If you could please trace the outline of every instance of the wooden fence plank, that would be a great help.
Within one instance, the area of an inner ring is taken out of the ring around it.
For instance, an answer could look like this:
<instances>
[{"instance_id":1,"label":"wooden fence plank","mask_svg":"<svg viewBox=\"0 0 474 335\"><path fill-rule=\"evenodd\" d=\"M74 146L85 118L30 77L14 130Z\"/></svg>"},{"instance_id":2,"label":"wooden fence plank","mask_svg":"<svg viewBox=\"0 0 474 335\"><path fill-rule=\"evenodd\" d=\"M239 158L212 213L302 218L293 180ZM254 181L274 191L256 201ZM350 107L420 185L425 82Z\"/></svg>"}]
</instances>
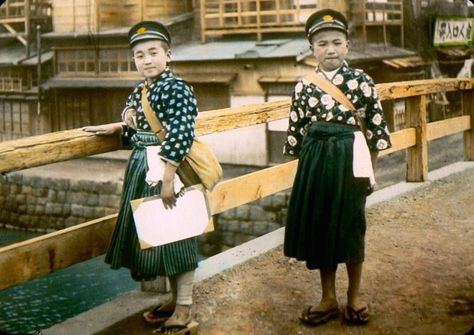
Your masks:
<instances>
[{"instance_id":1,"label":"wooden fence plank","mask_svg":"<svg viewBox=\"0 0 474 335\"><path fill-rule=\"evenodd\" d=\"M116 138L100 137L89 134L76 129L32 137L25 139L0 143L0 173L3 173L25 168L106 152L119 149L119 143ZM203 112L198 116L196 133L198 136L273 121L287 117L290 104L289 99L276 102L260 104L255 104L239 107ZM377 85L380 97L384 100L427 94L444 91L461 90L471 90L474 86L474 79L434 79L430 80L390 83ZM26 151L13 152L21 147L28 147Z\"/></svg>"},{"instance_id":2,"label":"wooden fence plank","mask_svg":"<svg viewBox=\"0 0 474 335\"><path fill-rule=\"evenodd\" d=\"M79 129L71 130L57 132L10 141L0 143L0 173L3 173L56 162L117 150L120 146L120 139L116 136L97 136L91 133L85 132Z\"/></svg>"},{"instance_id":3,"label":"wooden fence plank","mask_svg":"<svg viewBox=\"0 0 474 335\"><path fill-rule=\"evenodd\" d=\"M406 128L399 131L389 134L392 142L392 148L386 150L380 151L379 157L381 157L397 151L409 148L416 145L416 132L414 128Z\"/></svg>"},{"instance_id":4,"label":"wooden fence plank","mask_svg":"<svg viewBox=\"0 0 474 335\"><path fill-rule=\"evenodd\" d=\"M115 222L117 215L115 214L35 238L0 249L0 290L13 286L18 284L76 264L105 253ZM297 159L290 162L255 172L219 183L209 196L211 212L216 214L252 201L257 200L274 193L287 189L292 186L297 166Z\"/></svg>"},{"instance_id":5,"label":"wooden fence plank","mask_svg":"<svg viewBox=\"0 0 474 335\"><path fill-rule=\"evenodd\" d=\"M297 164L297 159L289 162L241 176L230 180L219 183L209 196L211 212L216 214L252 201L254 201L277 192L290 188L292 186L296 172Z\"/></svg>"},{"instance_id":6,"label":"wooden fence plank","mask_svg":"<svg viewBox=\"0 0 474 335\"><path fill-rule=\"evenodd\" d=\"M0 290L7 288L87 260L100 255L106 251L115 223L117 214L109 216L78 225L62 230L8 246L0 249Z\"/></svg>"},{"instance_id":7,"label":"wooden fence plank","mask_svg":"<svg viewBox=\"0 0 474 335\"><path fill-rule=\"evenodd\" d=\"M434 122L427 124L427 133L428 131L427 137L429 141L451 135L471 129L471 117L467 115L462 116Z\"/></svg>"},{"instance_id":8,"label":"wooden fence plank","mask_svg":"<svg viewBox=\"0 0 474 335\"><path fill-rule=\"evenodd\" d=\"M417 80L413 81L403 81L399 82L378 84L376 85L378 94L382 100L387 100L411 97L447 91L470 90L474 88L474 79L467 79L446 78L442 79Z\"/></svg>"}]
</instances>

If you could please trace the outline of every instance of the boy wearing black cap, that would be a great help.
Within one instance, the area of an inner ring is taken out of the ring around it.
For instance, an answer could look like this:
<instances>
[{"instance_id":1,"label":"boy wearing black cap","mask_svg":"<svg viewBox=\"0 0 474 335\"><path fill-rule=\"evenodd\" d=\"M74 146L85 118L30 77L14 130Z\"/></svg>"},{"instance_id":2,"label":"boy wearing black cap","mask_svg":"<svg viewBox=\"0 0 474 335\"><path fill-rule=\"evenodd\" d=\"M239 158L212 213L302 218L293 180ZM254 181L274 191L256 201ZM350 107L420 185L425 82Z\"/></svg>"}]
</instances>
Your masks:
<instances>
[{"instance_id":1,"label":"boy wearing black cap","mask_svg":"<svg viewBox=\"0 0 474 335\"><path fill-rule=\"evenodd\" d=\"M304 310L300 318L305 324L318 325L337 317L340 312L335 289L335 276L338 263L345 263L349 279L347 302L343 315L347 323L364 324L369 320L368 306L360 298L359 289L364 258L364 242L366 226L365 209L366 196L374 187L373 169L378 151L391 147L389 134L373 80L361 70L350 68L345 60L349 46L347 21L341 13L330 9L324 9L314 13L308 18L305 31L318 64L314 72L298 82L293 93L286 142L284 148L285 154L300 157L289 206L284 245L284 255L306 261L307 269L320 269L322 297L319 303ZM364 125L364 135L360 130Z\"/></svg>"},{"instance_id":2,"label":"boy wearing black cap","mask_svg":"<svg viewBox=\"0 0 474 335\"><path fill-rule=\"evenodd\" d=\"M198 112L197 105L191 86L177 76L169 69L171 37L166 27L159 22L151 21L144 21L133 26L128 33L129 42L137 69L146 80L139 83L127 100L125 108L122 113L123 124L122 129L123 140L133 146L124 179L124 187L117 222L105 260L113 268L128 267L134 280L150 280L158 276L169 276L173 296L172 300L143 314L148 323L162 324L160 331L165 334L173 334L187 328L191 320L192 293L195 267L197 267L197 240L193 238L142 250L139 244L134 224L130 200L156 195L160 195L166 208L173 208L176 204L175 187L174 183L176 170L189 151L194 139L195 121ZM161 182L154 181L150 184L146 182L147 166L147 147L161 145L158 155L165 163ZM149 107L161 123L166 133L165 140L160 143L145 115L144 109ZM100 134L111 134L121 131L115 125L86 127L85 130Z\"/></svg>"}]
</instances>

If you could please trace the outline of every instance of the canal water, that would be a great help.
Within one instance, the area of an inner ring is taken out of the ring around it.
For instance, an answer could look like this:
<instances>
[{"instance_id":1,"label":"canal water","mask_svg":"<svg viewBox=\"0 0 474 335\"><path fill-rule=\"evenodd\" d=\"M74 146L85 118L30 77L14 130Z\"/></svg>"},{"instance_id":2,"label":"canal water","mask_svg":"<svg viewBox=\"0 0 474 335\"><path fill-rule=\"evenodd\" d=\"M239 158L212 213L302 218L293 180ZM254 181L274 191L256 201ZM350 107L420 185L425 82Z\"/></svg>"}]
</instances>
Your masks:
<instances>
[{"instance_id":1,"label":"canal water","mask_svg":"<svg viewBox=\"0 0 474 335\"><path fill-rule=\"evenodd\" d=\"M126 292L139 289L139 284L131 279L128 270L124 269L118 270L111 270L108 265L103 262L103 256L101 256L14 287L0 291L0 334L25 335L34 334L36 330L45 329L97 306L105 303ZM34 237L39 234L10 230L0 229L0 247Z\"/></svg>"}]
</instances>

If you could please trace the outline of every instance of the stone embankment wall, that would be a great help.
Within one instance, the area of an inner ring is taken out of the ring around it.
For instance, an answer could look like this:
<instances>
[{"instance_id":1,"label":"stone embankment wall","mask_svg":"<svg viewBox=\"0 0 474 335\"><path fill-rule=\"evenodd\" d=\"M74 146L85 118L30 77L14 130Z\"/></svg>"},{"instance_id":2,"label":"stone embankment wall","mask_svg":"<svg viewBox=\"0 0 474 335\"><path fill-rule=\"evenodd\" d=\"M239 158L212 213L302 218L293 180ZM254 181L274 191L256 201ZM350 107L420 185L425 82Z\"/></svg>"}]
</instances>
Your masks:
<instances>
[{"instance_id":1,"label":"stone embankment wall","mask_svg":"<svg viewBox=\"0 0 474 335\"><path fill-rule=\"evenodd\" d=\"M50 232L68 227L117 212L122 185L118 182L98 182L79 180L44 178L37 176L22 175L21 173L16 173L0 179L0 183L2 192L0 196L0 222L7 228L13 228L41 232Z\"/></svg>"},{"instance_id":2,"label":"stone embankment wall","mask_svg":"<svg viewBox=\"0 0 474 335\"><path fill-rule=\"evenodd\" d=\"M57 178L47 178L19 172L0 177L0 227L33 231L44 233L55 231L118 212L122 185L122 181L111 181L101 182L86 180L76 180ZM272 231L284 225L287 211L288 194L283 192L227 211L215 216L215 231L199 237L200 253L205 256L210 256Z\"/></svg>"}]
</instances>

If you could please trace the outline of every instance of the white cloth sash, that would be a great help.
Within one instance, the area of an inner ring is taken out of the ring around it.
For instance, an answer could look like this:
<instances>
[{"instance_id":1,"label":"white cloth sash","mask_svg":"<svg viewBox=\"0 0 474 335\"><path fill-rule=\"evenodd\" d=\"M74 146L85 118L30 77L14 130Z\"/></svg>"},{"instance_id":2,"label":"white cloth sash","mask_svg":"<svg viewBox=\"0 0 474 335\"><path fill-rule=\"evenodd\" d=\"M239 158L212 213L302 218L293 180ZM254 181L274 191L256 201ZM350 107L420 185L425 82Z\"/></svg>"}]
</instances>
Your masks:
<instances>
[{"instance_id":1,"label":"white cloth sash","mask_svg":"<svg viewBox=\"0 0 474 335\"><path fill-rule=\"evenodd\" d=\"M158 181L162 180L164 173L166 163L159 157L159 153L162 146L147 146L146 148L147 162L148 168L145 180L149 185L152 185L158 183ZM179 178L175 173L174 182L175 193L178 193L184 186L184 185Z\"/></svg>"},{"instance_id":2,"label":"white cloth sash","mask_svg":"<svg viewBox=\"0 0 474 335\"><path fill-rule=\"evenodd\" d=\"M354 177L364 177L369 178L371 187L376 183L373 169L370 152L365 138L361 131L354 132L353 157L353 171Z\"/></svg>"}]
</instances>

